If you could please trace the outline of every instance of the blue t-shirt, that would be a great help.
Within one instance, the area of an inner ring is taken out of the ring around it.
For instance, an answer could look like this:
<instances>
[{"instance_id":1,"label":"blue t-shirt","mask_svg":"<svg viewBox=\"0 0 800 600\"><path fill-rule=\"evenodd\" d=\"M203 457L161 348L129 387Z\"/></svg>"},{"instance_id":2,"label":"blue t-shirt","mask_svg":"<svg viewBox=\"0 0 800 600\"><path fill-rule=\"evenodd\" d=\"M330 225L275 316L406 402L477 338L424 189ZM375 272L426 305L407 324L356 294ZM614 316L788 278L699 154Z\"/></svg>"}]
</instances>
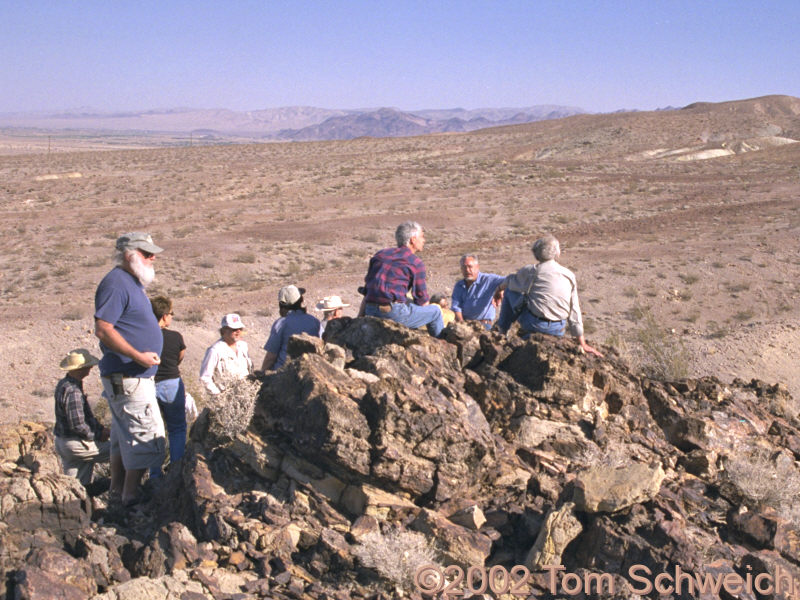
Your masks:
<instances>
[{"instance_id":1,"label":"blue t-shirt","mask_svg":"<svg viewBox=\"0 0 800 600\"><path fill-rule=\"evenodd\" d=\"M304 333L319 337L320 329L320 320L300 310L291 311L285 316L274 321L269 337L263 349L277 355L277 359L273 368L277 370L286 362L288 339L293 335Z\"/></svg>"},{"instance_id":2,"label":"blue t-shirt","mask_svg":"<svg viewBox=\"0 0 800 600\"><path fill-rule=\"evenodd\" d=\"M141 352L154 352L160 355L162 351L163 341L162 333L144 288L138 279L120 267L116 267L105 276L98 286L95 296L95 318L111 323L114 327L131 346ZM158 369L158 365L145 368L128 357L112 351L101 343L100 347L103 353L99 366L101 376L106 376L112 373L121 373L127 376L144 378L154 376Z\"/></svg>"},{"instance_id":3,"label":"blue t-shirt","mask_svg":"<svg viewBox=\"0 0 800 600\"><path fill-rule=\"evenodd\" d=\"M495 320L495 308L491 301L498 286L505 280L505 276L480 272L476 279L468 289L463 279L457 282L454 287L451 300L451 309L455 312L461 312L464 319L469 320Z\"/></svg>"}]
</instances>

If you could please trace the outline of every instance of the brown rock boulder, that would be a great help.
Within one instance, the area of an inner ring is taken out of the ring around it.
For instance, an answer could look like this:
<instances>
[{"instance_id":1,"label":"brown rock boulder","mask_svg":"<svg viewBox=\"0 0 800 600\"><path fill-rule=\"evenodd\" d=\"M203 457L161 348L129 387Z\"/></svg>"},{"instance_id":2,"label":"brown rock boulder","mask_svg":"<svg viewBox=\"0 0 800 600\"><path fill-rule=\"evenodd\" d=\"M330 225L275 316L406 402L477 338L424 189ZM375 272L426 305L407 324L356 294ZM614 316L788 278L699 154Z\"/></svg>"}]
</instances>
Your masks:
<instances>
[{"instance_id":1,"label":"brown rock boulder","mask_svg":"<svg viewBox=\"0 0 800 600\"><path fill-rule=\"evenodd\" d=\"M577 510L590 513L601 512L616 512L633 505L650 500L658 493L665 474L660 464L653 467L640 463L633 463L624 467L598 466L581 473L576 477L573 500Z\"/></svg>"},{"instance_id":2,"label":"brown rock boulder","mask_svg":"<svg viewBox=\"0 0 800 600\"><path fill-rule=\"evenodd\" d=\"M49 600L53 598L62 598L66 600L79 600L91 597L97 592L97 586L90 565L71 556L59 548L50 546L33 550L26 559L26 565L14 574L14 598L21 600Z\"/></svg>"},{"instance_id":3,"label":"brown rock boulder","mask_svg":"<svg viewBox=\"0 0 800 600\"><path fill-rule=\"evenodd\" d=\"M372 474L384 483L417 496L427 495L439 501L444 500L475 485L487 476L489 467L494 461L494 443L486 423L476 405L468 396L451 389L452 395L432 387L409 387L397 379L387 378L369 386L369 390L361 405L372 430L373 459Z\"/></svg>"},{"instance_id":4,"label":"brown rock boulder","mask_svg":"<svg viewBox=\"0 0 800 600\"><path fill-rule=\"evenodd\" d=\"M359 410L358 401L364 390L363 382L354 379L316 354L305 354L287 363L283 369L266 379L259 394L251 428L263 435L278 434L298 455L310 457L317 463L346 478L358 475L367 475L370 471L370 430L366 420Z\"/></svg>"}]
</instances>

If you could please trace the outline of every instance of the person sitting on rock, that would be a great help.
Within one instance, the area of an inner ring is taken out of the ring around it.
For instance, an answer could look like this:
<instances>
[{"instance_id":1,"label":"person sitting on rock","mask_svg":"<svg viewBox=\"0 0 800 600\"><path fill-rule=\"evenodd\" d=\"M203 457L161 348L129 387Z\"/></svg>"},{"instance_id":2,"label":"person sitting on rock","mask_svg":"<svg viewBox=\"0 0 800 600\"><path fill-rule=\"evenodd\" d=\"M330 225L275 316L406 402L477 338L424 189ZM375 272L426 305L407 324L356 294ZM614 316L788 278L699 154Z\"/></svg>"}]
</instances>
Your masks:
<instances>
[{"instance_id":1,"label":"person sitting on rock","mask_svg":"<svg viewBox=\"0 0 800 600\"><path fill-rule=\"evenodd\" d=\"M220 330L220 339L207 349L201 365L200 374L200 381L211 396L217 396L225 387L224 379L243 379L252 373L252 362L249 356L247 343L241 339L244 325L238 313L229 313L222 318Z\"/></svg>"},{"instance_id":2,"label":"person sitting on rock","mask_svg":"<svg viewBox=\"0 0 800 600\"><path fill-rule=\"evenodd\" d=\"M395 235L397 246L383 249L371 258L365 280L365 293L358 316L370 316L392 320L411 328L417 328L425 325L431 335L438 337L444 327L440 305L429 304L429 297L426 285L426 271L424 263L416 254L424 249L425 239L422 227L417 222L409 221L398 226ZM406 295L411 291L412 301L408 301Z\"/></svg>"},{"instance_id":3,"label":"person sitting on rock","mask_svg":"<svg viewBox=\"0 0 800 600\"><path fill-rule=\"evenodd\" d=\"M320 324L319 337L323 337L323 334L328 323L332 320L340 318L343 316L343 308L351 305L343 302L339 296L333 296L326 297L316 305L316 309L323 313L323 318Z\"/></svg>"},{"instance_id":4,"label":"person sitting on rock","mask_svg":"<svg viewBox=\"0 0 800 600\"><path fill-rule=\"evenodd\" d=\"M110 454L109 429L100 424L94 416L83 388L83 381L88 375L93 367L99 363L99 359L90 354L88 350L82 348L70 351L60 364L60 368L68 373L58 383L55 389L55 448L61 460L64 473L69 476L77 477L84 487L90 485L95 463L109 463Z\"/></svg>"},{"instance_id":5,"label":"person sitting on rock","mask_svg":"<svg viewBox=\"0 0 800 600\"><path fill-rule=\"evenodd\" d=\"M521 337L527 338L533 331L560 337L564 335L566 325L569 324L571 332L583 351L602 357L601 353L587 344L585 340L577 290L576 278L572 272L556 262L561 253L559 241L553 235L548 235L535 241L531 249L539 264L525 266L514 274L507 277L504 285L505 293L499 318L495 326L498 331L505 334L515 321L519 321Z\"/></svg>"},{"instance_id":6,"label":"person sitting on rock","mask_svg":"<svg viewBox=\"0 0 800 600\"><path fill-rule=\"evenodd\" d=\"M280 289L278 296L280 318L273 323L270 334L264 347L266 354L263 361L261 371L277 370L287 361L287 355L288 341L291 336L304 333L318 337L320 333L320 321L311 315L307 314L306 309L303 305L303 295L306 289L290 285Z\"/></svg>"},{"instance_id":7,"label":"person sitting on rock","mask_svg":"<svg viewBox=\"0 0 800 600\"><path fill-rule=\"evenodd\" d=\"M501 275L480 272L478 257L473 254L466 254L459 259L463 278L455 284L452 295L452 309L455 314L455 321L476 320L483 324L486 329L491 329L496 315L496 299L502 296L502 287L505 277Z\"/></svg>"}]
</instances>

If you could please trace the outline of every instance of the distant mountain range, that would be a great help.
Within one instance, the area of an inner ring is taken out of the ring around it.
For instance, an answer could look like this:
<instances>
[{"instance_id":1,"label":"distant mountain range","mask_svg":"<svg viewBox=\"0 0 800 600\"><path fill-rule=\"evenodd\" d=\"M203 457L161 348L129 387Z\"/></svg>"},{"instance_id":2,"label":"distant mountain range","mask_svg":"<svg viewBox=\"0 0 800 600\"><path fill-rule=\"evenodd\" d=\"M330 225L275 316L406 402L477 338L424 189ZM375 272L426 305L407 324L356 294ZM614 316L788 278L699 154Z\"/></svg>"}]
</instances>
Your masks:
<instances>
[{"instance_id":1,"label":"distant mountain range","mask_svg":"<svg viewBox=\"0 0 800 600\"><path fill-rule=\"evenodd\" d=\"M103 112L90 109L81 109L57 112L0 113L0 127L8 127L60 131L65 130L189 134L207 137L288 140L345 140L363 136L378 137L399 137L444 132L465 132L488 127L525 123L586 113L580 108L553 105L540 105L525 108L443 109L428 109L408 112L392 108L364 109L326 109L300 106L250 111L236 111L225 109L193 109L189 108L120 112Z\"/></svg>"}]
</instances>

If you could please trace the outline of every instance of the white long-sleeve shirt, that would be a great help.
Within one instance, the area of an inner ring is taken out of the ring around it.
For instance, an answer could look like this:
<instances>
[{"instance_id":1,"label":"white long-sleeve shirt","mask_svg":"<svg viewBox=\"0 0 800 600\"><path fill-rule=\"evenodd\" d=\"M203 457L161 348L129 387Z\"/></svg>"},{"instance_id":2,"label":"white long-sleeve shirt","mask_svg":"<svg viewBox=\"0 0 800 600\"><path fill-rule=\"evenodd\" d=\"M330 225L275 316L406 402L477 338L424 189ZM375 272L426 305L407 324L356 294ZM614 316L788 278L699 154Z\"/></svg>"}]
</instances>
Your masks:
<instances>
[{"instance_id":1,"label":"white long-sleeve shirt","mask_svg":"<svg viewBox=\"0 0 800 600\"><path fill-rule=\"evenodd\" d=\"M220 339L207 349L200 370L200 381L209 393L213 395L219 394L224 389L223 378L243 378L252 372L252 362L248 354L248 347L245 341L237 341L233 348L224 341Z\"/></svg>"}]
</instances>

